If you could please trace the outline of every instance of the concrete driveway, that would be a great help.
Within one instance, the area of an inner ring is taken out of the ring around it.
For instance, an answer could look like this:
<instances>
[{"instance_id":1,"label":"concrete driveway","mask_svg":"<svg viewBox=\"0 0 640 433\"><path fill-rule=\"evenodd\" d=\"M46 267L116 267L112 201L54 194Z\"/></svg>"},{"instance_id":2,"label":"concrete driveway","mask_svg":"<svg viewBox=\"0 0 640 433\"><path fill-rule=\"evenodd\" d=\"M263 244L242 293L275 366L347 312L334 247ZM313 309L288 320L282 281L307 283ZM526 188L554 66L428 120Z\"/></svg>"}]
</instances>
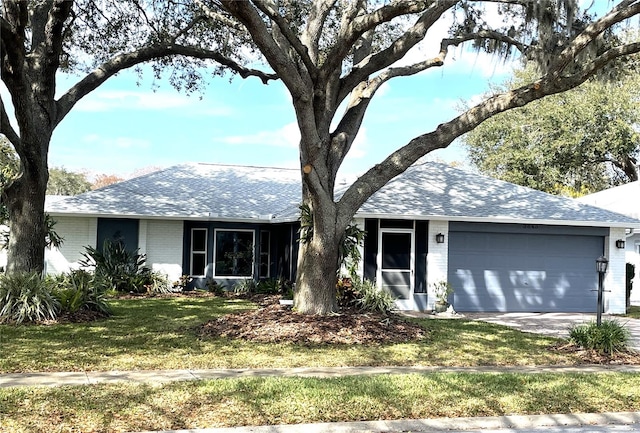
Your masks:
<instances>
[{"instance_id":1,"label":"concrete driveway","mask_svg":"<svg viewBox=\"0 0 640 433\"><path fill-rule=\"evenodd\" d=\"M462 313L466 318L504 325L526 332L537 333L555 337L564 338L568 337L570 327L574 325L588 322L596 320L596 314L584 313ZM625 317L603 315L601 320L616 320L625 326L630 331L631 335L630 347L640 351L640 319L633 319Z\"/></svg>"}]
</instances>

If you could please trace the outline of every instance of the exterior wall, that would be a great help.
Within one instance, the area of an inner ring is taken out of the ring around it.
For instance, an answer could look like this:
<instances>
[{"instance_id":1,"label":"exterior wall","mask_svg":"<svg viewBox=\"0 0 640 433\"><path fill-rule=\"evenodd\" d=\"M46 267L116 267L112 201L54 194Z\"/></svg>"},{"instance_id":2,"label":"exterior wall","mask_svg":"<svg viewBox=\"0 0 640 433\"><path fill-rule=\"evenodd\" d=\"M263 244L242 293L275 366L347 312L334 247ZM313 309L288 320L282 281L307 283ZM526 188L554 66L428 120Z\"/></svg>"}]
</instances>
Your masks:
<instances>
[{"instance_id":1,"label":"exterior wall","mask_svg":"<svg viewBox=\"0 0 640 433\"><path fill-rule=\"evenodd\" d=\"M625 254L626 262L635 265L635 276L632 282L632 288L630 300L632 305L640 305L640 231L636 229L636 232L626 238L626 247Z\"/></svg>"},{"instance_id":2,"label":"exterior wall","mask_svg":"<svg viewBox=\"0 0 640 433\"><path fill-rule=\"evenodd\" d=\"M81 259L85 250L85 246L96 246L97 226L97 218L93 217L55 217L56 223L55 228L58 234L64 238L64 242L60 248L60 251L69 262L75 262Z\"/></svg>"},{"instance_id":3,"label":"exterior wall","mask_svg":"<svg viewBox=\"0 0 640 433\"><path fill-rule=\"evenodd\" d=\"M448 254L449 232L449 221L430 221L429 226L427 240L428 244L427 263L427 285L428 289L427 296L427 308L432 310L436 299L433 290L433 284L438 282L447 280L448 268ZM436 235L440 233L445 235L444 243L440 244L436 243Z\"/></svg>"},{"instance_id":4,"label":"exterior wall","mask_svg":"<svg viewBox=\"0 0 640 433\"><path fill-rule=\"evenodd\" d=\"M160 271L166 274L171 282L177 281L180 276L187 273L182 267L183 255L183 241L184 225L182 221L159 220L140 220L139 243L140 252L147 255L147 266L151 267L154 271Z\"/></svg>"},{"instance_id":5,"label":"exterior wall","mask_svg":"<svg viewBox=\"0 0 640 433\"><path fill-rule=\"evenodd\" d=\"M609 261L608 271L605 277L604 284L604 308L606 313L611 314L626 314L626 293L625 280L626 270L625 249L620 249L616 247L615 242L619 239L625 239L625 228L611 228L610 233L605 242L605 256Z\"/></svg>"}]
</instances>

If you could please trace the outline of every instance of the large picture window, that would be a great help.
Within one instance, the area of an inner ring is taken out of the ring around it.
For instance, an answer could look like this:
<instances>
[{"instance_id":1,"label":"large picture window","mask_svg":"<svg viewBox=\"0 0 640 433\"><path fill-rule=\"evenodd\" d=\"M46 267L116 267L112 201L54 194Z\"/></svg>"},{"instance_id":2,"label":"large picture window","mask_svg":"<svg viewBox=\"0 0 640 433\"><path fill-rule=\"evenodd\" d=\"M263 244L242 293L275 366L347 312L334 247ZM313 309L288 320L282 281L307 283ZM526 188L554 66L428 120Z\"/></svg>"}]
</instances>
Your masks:
<instances>
[{"instance_id":1,"label":"large picture window","mask_svg":"<svg viewBox=\"0 0 640 433\"><path fill-rule=\"evenodd\" d=\"M207 236L208 230L205 228L195 228L191 230L191 246L190 275L195 276L204 276L207 259Z\"/></svg>"},{"instance_id":2,"label":"large picture window","mask_svg":"<svg viewBox=\"0 0 640 433\"><path fill-rule=\"evenodd\" d=\"M215 276L224 277L251 277L253 273L254 231L224 230L215 230Z\"/></svg>"}]
</instances>

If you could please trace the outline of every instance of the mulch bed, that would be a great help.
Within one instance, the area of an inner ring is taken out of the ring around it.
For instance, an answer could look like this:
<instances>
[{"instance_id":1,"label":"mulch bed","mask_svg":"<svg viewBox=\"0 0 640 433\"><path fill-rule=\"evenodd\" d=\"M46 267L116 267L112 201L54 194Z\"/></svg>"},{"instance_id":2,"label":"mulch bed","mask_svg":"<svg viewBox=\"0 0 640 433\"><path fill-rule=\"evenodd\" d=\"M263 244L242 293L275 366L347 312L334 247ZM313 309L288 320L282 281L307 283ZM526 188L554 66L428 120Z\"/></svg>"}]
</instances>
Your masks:
<instances>
[{"instance_id":1,"label":"mulch bed","mask_svg":"<svg viewBox=\"0 0 640 433\"><path fill-rule=\"evenodd\" d=\"M640 353L635 351L616 352L612 354L605 354L592 350L587 350L574 344L565 342L563 341L551 346L550 345L550 350L564 353L572 353L576 354L582 363L589 364L612 365L640 365Z\"/></svg>"},{"instance_id":2,"label":"mulch bed","mask_svg":"<svg viewBox=\"0 0 640 433\"><path fill-rule=\"evenodd\" d=\"M263 307L256 310L226 315L207 322L197 329L201 337L220 337L241 339L255 342L309 344L378 344L407 342L423 339L428 336L428 331L417 324L409 322L396 315L384 315L352 311L326 316L305 315L295 312L289 307L271 303L263 299Z\"/></svg>"}]
</instances>

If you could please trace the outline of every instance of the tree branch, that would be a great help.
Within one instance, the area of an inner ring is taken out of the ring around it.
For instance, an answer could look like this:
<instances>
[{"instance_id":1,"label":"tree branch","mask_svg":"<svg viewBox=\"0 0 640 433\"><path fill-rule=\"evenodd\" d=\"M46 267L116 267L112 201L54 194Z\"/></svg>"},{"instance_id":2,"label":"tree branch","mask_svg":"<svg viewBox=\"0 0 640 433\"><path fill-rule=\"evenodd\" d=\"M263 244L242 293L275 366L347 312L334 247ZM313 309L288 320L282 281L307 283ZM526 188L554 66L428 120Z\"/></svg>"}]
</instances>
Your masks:
<instances>
[{"instance_id":1,"label":"tree branch","mask_svg":"<svg viewBox=\"0 0 640 433\"><path fill-rule=\"evenodd\" d=\"M220 4L243 24L250 33L254 41L273 69L282 81L286 83L295 102L304 99L307 103L311 103L309 92L309 84L302 79L296 66L292 63L290 58L280 48L269 31L264 22L250 2L230 0L219 0Z\"/></svg>"},{"instance_id":2,"label":"tree branch","mask_svg":"<svg viewBox=\"0 0 640 433\"><path fill-rule=\"evenodd\" d=\"M454 139L471 130L487 119L499 113L513 108L520 107L549 95L562 92L578 86L612 60L616 58L640 52L640 41L610 49L591 63L579 73L568 77L559 77L553 74L548 74L537 81L528 85L494 96L488 99L448 122L439 125L434 131L419 136L413 139L407 144L390 155L382 162L372 168L355 182L340 199L339 206L357 210L372 194L423 156L436 149L447 147Z\"/></svg>"},{"instance_id":3,"label":"tree branch","mask_svg":"<svg viewBox=\"0 0 640 433\"><path fill-rule=\"evenodd\" d=\"M361 82L374 73L382 69L391 65L402 58L409 50L422 41L428 30L456 1L452 0L438 2L431 6L428 11L422 14L415 24L400 37L393 42L389 47L369 57L359 64L354 66L351 72L341 79L341 89L337 100L341 101Z\"/></svg>"},{"instance_id":4,"label":"tree branch","mask_svg":"<svg viewBox=\"0 0 640 433\"><path fill-rule=\"evenodd\" d=\"M301 38L302 43L307 47L309 57L314 64L316 64L318 60L319 49L319 43L326 19L337 0L317 0L312 2L307 24ZM356 4L359 3L355 1L349 4Z\"/></svg>"},{"instance_id":5,"label":"tree branch","mask_svg":"<svg viewBox=\"0 0 640 433\"><path fill-rule=\"evenodd\" d=\"M180 55L203 59L213 60L229 68L237 73L243 78L251 76L259 77L265 85L269 80L279 79L277 75L253 69L246 68L232 60L214 51L205 50L193 47L171 44L160 44L142 48L132 52L118 55L98 67L70 89L57 101L57 116L54 125L58 124L78 101L118 72L141 63L167 56Z\"/></svg>"},{"instance_id":6,"label":"tree branch","mask_svg":"<svg viewBox=\"0 0 640 433\"><path fill-rule=\"evenodd\" d=\"M2 97L0 95L0 131L13 145L15 149L21 147L21 141L19 136L11 125L6 110Z\"/></svg>"},{"instance_id":7,"label":"tree branch","mask_svg":"<svg viewBox=\"0 0 640 433\"><path fill-rule=\"evenodd\" d=\"M640 14L640 2L637 0L628 0L622 2L610 12L596 21L590 24L560 53L558 57L552 64L549 70L559 76L574 59L591 43L596 40L597 36L613 26L635 15Z\"/></svg>"},{"instance_id":8,"label":"tree branch","mask_svg":"<svg viewBox=\"0 0 640 433\"><path fill-rule=\"evenodd\" d=\"M350 52L355 43L366 31L371 30L383 23L389 22L395 18L404 15L418 13L428 10L424 14L429 14L431 8L438 9L445 5L443 10L447 9L457 2L457 0L442 0L430 5L425 1L397 0L370 13L356 17L349 25L343 26L334 47L326 56L327 60L323 66L321 73L326 76L332 71L339 67L342 62ZM362 80L357 80L355 85Z\"/></svg>"},{"instance_id":9,"label":"tree branch","mask_svg":"<svg viewBox=\"0 0 640 433\"><path fill-rule=\"evenodd\" d=\"M303 45L301 41L291 29L288 22L278 12L273 10L270 5L260 0L252 0L259 10L266 14L277 26L280 31L290 45L296 52L305 66L308 74L310 75L312 80L314 80L318 72L316 66L309 56L307 47Z\"/></svg>"}]
</instances>

